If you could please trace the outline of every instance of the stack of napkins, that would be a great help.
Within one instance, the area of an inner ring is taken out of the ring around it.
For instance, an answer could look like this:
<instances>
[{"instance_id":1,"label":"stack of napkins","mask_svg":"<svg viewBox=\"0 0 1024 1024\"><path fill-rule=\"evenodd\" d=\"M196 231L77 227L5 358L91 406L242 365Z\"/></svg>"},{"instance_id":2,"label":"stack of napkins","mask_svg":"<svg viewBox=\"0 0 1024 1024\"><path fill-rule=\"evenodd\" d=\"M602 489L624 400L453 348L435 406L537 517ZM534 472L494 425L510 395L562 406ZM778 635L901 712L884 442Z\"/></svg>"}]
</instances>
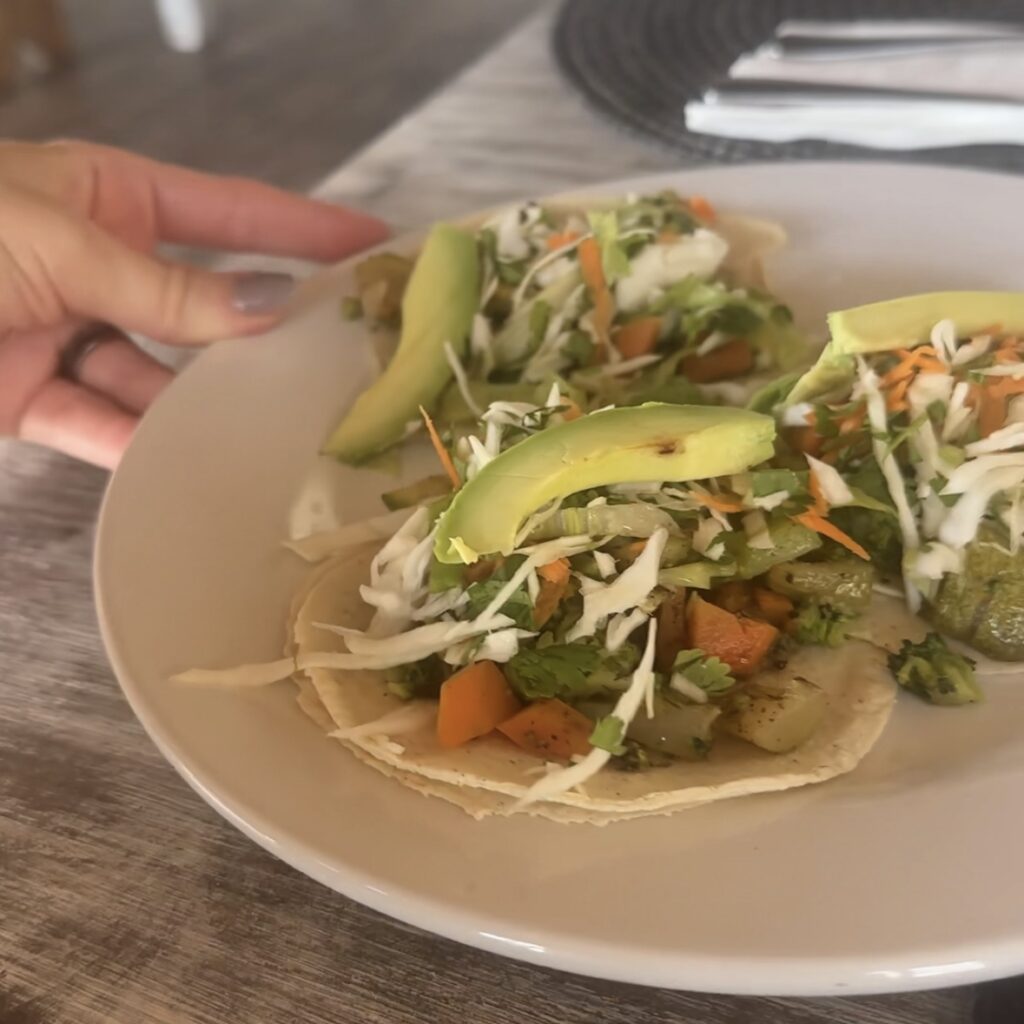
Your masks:
<instances>
[{"instance_id":1,"label":"stack of napkins","mask_svg":"<svg viewBox=\"0 0 1024 1024\"><path fill-rule=\"evenodd\" d=\"M874 21L842 22L792 21L779 24L772 39L733 64L726 79L710 87L700 100L686 105L687 125L692 131L728 137L777 142L814 139L901 150L987 143L1024 144L1024 26L971 22L923 21Z\"/></svg>"}]
</instances>

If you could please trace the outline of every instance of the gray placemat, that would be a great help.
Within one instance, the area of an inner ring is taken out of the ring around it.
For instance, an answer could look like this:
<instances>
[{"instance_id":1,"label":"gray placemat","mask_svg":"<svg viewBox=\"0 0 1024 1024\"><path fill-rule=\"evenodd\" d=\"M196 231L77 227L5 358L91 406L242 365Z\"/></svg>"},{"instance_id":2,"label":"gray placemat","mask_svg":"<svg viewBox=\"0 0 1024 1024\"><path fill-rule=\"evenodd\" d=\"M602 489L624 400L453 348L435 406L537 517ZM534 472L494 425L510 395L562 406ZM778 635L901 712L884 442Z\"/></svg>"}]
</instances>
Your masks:
<instances>
[{"instance_id":1,"label":"gray placemat","mask_svg":"<svg viewBox=\"0 0 1024 1024\"><path fill-rule=\"evenodd\" d=\"M880 158L955 164L1024 172L1024 146L978 145L900 152L811 140L785 143L730 139L690 132L685 124L684 103L700 96L707 85L724 74L737 57L767 39L780 21L791 18L848 20L854 18L936 18L1005 21L1024 25L1024 0L675 0L566 0L557 21L553 40L556 57L562 70L595 107L633 131L666 143L695 162L731 163L752 160L854 158Z\"/></svg>"}]
</instances>

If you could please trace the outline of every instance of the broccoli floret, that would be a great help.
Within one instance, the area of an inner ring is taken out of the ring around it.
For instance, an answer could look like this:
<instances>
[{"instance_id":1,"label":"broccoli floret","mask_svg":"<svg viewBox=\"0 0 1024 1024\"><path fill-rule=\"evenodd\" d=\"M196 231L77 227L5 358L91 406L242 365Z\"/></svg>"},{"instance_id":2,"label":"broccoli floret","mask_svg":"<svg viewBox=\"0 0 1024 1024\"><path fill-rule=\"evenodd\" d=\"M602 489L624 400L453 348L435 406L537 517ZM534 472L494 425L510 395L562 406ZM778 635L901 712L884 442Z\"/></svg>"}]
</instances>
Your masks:
<instances>
[{"instance_id":1,"label":"broccoli floret","mask_svg":"<svg viewBox=\"0 0 1024 1024\"><path fill-rule=\"evenodd\" d=\"M983 696L974 676L974 661L951 651L939 633L931 632L918 644L906 639L897 653L889 655L888 666L899 684L922 699L937 705L955 706L981 701Z\"/></svg>"},{"instance_id":2,"label":"broccoli floret","mask_svg":"<svg viewBox=\"0 0 1024 1024\"><path fill-rule=\"evenodd\" d=\"M410 700L416 698L437 698L441 685L451 670L438 656L432 655L422 660L388 669L385 674L387 689L394 696L402 700Z\"/></svg>"},{"instance_id":3,"label":"broccoli floret","mask_svg":"<svg viewBox=\"0 0 1024 1024\"><path fill-rule=\"evenodd\" d=\"M846 627L853 617L846 614L829 604L820 604L816 602L808 602L801 607L791 626L793 636L801 645L818 645L836 647L842 645L846 638Z\"/></svg>"},{"instance_id":4,"label":"broccoli floret","mask_svg":"<svg viewBox=\"0 0 1024 1024\"><path fill-rule=\"evenodd\" d=\"M612 758L610 764L612 768L626 772L641 772L658 767L663 767L672 763L673 759L671 755L648 748L632 740L626 739L623 746L623 753ZM698 751L702 757L706 754L706 750ZM693 738L695 744L700 742L697 738Z\"/></svg>"}]
</instances>

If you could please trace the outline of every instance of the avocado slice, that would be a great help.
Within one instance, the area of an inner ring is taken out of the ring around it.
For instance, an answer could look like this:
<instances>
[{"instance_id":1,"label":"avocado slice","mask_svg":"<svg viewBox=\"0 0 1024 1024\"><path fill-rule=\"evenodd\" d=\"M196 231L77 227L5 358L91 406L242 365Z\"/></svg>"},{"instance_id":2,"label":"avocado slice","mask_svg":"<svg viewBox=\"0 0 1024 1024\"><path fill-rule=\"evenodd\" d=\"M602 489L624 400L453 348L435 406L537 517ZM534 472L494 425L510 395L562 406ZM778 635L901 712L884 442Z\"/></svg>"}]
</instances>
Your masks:
<instances>
[{"instance_id":1,"label":"avocado slice","mask_svg":"<svg viewBox=\"0 0 1024 1024\"><path fill-rule=\"evenodd\" d=\"M870 304L829 314L828 319L831 338L814 366L801 377L788 395L787 404L804 402L843 388L854 377L855 355L910 348L927 341L935 324L944 319L952 319L960 336L975 334L997 322L1006 333L1024 332L1024 292L933 292Z\"/></svg>"},{"instance_id":2,"label":"avocado slice","mask_svg":"<svg viewBox=\"0 0 1024 1024\"><path fill-rule=\"evenodd\" d=\"M601 410L537 433L502 453L464 485L438 523L434 557L445 563L472 562L483 555L513 551L518 530L529 515L550 501L576 492L615 483L696 480L741 472L772 456L775 427L772 418L740 409L650 403L636 407Z\"/></svg>"},{"instance_id":3,"label":"avocado slice","mask_svg":"<svg viewBox=\"0 0 1024 1024\"><path fill-rule=\"evenodd\" d=\"M460 359L465 356L472 320L479 302L479 273L477 249L473 234L444 223L435 225L426 240L411 275L402 302L402 327L399 345L384 373L358 398L325 444L324 452L348 463L359 464L404 439L407 424L418 419L420 405L431 409L453 375L445 353L445 344L449 342Z\"/></svg>"}]
</instances>

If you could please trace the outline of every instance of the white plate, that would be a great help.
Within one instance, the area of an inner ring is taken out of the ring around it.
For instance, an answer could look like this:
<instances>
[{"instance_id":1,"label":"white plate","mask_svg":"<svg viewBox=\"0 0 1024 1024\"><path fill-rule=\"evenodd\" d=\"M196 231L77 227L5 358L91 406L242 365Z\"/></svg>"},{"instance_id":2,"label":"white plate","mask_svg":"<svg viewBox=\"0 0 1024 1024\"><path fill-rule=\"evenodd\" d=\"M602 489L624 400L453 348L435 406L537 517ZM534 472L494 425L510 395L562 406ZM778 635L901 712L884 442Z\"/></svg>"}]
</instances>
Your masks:
<instances>
[{"instance_id":1,"label":"white plate","mask_svg":"<svg viewBox=\"0 0 1024 1024\"><path fill-rule=\"evenodd\" d=\"M110 487L99 528L96 561L97 600L110 659L135 712L166 757L211 805L258 843L296 868L360 902L431 931L499 953L566 970L653 985L733 993L826 994L903 990L969 982L1024 970L1024 895L1019 864L1024 842L1024 689L1014 676L989 684L987 705L963 710L933 709L904 698L879 746L854 774L828 784L599 829L561 826L523 818L475 823L448 804L412 793L359 764L300 714L288 685L255 694L185 691L164 681L175 669L274 658L282 647L287 596L303 570L280 546L294 499L312 479L348 519L381 510L375 495L393 479L318 462L316 447L373 367L358 326L343 324L333 297L320 301L266 340L216 345L188 368L148 415ZM774 267L774 284L818 333L825 310L922 290L1020 287L1024 181L987 174L889 165L804 163L710 170L614 183L591 191L601 194L671 187L708 196L720 206L775 218L788 227L792 241ZM327 285L344 295L348 271L340 267Z\"/></svg>"}]
</instances>

